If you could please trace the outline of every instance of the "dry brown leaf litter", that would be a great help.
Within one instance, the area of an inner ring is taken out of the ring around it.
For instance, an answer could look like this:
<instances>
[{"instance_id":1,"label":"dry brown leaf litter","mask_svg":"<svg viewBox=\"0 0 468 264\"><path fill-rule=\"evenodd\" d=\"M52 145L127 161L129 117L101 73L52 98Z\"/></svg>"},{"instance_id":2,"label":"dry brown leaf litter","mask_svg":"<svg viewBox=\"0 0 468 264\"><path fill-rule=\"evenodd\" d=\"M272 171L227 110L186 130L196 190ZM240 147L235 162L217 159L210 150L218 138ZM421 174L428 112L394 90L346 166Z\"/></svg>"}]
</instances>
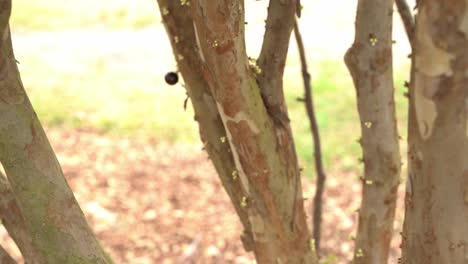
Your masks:
<instances>
[{"instance_id":1,"label":"dry brown leaf litter","mask_svg":"<svg viewBox=\"0 0 468 264\"><path fill-rule=\"evenodd\" d=\"M116 138L89 131L68 131L53 129L48 129L47 133L69 182L92 227L106 249L117 263L143 264L148 263L252 263L254 257L243 250L239 237L242 230L228 199L217 178L213 168L207 156L199 146L175 144L168 144L154 139L140 138ZM329 263L348 263L354 249L352 239L355 232L357 216L356 211L360 201L360 184L355 173L328 171L329 177L325 194L322 240L323 256L335 255L338 261ZM392 247L390 263L395 263L398 255L399 234L403 210L399 210ZM3 227L0 231L0 242L20 261L19 252L12 244ZM313 195L313 183L305 179L303 186L307 209L309 214ZM403 185L400 189L399 209L401 205Z\"/></svg>"}]
</instances>

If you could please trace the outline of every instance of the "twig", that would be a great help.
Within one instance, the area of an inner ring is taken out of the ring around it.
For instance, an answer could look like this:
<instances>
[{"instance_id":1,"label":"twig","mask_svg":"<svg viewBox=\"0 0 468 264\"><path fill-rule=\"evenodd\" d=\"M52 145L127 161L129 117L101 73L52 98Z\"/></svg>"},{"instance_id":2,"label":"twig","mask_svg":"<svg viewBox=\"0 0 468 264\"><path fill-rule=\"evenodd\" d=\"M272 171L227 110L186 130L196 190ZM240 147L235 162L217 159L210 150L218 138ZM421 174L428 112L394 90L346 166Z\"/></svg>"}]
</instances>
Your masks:
<instances>
[{"instance_id":1,"label":"twig","mask_svg":"<svg viewBox=\"0 0 468 264\"><path fill-rule=\"evenodd\" d=\"M320 247L321 225L323 194L326 177L323 167L321 149L321 145L319 131L315 114L311 82L311 77L307 69L307 63L305 54L305 50L297 21L295 21L294 28L294 32L298 47L301 63L305 94L305 98L304 102L306 107L307 114L309 119L314 143L314 151L315 165L317 176L317 182L316 191L314 199L313 222L313 236L315 240L315 245L317 252Z\"/></svg>"},{"instance_id":2,"label":"twig","mask_svg":"<svg viewBox=\"0 0 468 264\"><path fill-rule=\"evenodd\" d=\"M17 263L5 249L0 245L0 263L5 264L17 264Z\"/></svg>"},{"instance_id":3,"label":"twig","mask_svg":"<svg viewBox=\"0 0 468 264\"><path fill-rule=\"evenodd\" d=\"M406 0L395 0L395 3L397 7L398 13L399 13L404 25L411 47L413 48L414 44L413 42L414 40L414 31L415 25L414 18L413 16Z\"/></svg>"}]
</instances>

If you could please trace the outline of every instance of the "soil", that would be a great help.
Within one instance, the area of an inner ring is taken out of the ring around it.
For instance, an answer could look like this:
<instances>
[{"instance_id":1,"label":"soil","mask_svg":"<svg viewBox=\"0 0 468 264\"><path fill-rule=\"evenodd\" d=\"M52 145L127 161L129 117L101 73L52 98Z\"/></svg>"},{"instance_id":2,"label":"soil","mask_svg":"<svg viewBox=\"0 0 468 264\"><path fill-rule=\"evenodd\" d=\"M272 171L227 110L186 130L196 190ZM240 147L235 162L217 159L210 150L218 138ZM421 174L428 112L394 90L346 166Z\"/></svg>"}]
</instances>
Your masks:
<instances>
[{"instance_id":1,"label":"soil","mask_svg":"<svg viewBox=\"0 0 468 264\"><path fill-rule=\"evenodd\" d=\"M149 138L117 138L90 131L85 131L48 129L47 133L62 166L65 175L92 227L105 248L117 263L143 264L149 263L253 263L253 254L245 252L239 239L242 230L232 207L206 154L199 145L170 144ZM357 218L355 211L360 205L360 184L355 173L328 171L328 179L324 207L321 256L332 263L348 263L352 256L353 248L352 234L355 234ZM399 248L402 213L399 209L392 246L390 263L396 263L396 259L399 254ZM314 189L314 183L306 178L302 181L307 211L311 213L311 205ZM21 261L18 251L2 227L0 231L0 243L9 250L14 257ZM402 208L401 202L403 188L400 187L399 208Z\"/></svg>"}]
</instances>

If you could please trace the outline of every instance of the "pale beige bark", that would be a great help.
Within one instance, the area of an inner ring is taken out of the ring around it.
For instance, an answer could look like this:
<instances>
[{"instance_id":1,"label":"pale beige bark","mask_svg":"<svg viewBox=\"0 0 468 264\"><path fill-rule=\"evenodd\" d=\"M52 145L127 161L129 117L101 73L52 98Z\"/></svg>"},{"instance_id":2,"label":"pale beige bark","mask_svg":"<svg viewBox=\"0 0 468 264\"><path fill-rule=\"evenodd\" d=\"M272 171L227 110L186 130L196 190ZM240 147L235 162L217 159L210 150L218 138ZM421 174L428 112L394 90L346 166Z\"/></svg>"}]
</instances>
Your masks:
<instances>
[{"instance_id":1,"label":"pale beige bark","mask_svg":"<svg viewBox=\"0 0 468 264\"><path fill-rule=\"evenodd\" d=\"M270 115L262 99L254 71L249 65L245 50L243 1L189 1L194 21L193 25L196 43L192 43L192 47L187 54L193 53L188 65L197 67L195 72L202 77L210 91L205 91L209 104L195 103L203 98L191 95L203 139L211 143L219 141L230 146L218 149L222 151L230 151L235 165L233 172L240 183L235 191L229 190L232 186L224 184L233 201L239 204L236 208L245 228L249 226L250 239L244 243L247 250L253 250L258 263L317 263L314 254L310 247L310 236L306 224L296 159L289 130L287 118L278 123L278 130L275 123L276 119ZM197 86L189 73L195 70L189 70L184 63L186 57L173 38L178 36L169 19L165 18L178 63L187 85L192 90ZM210 132L203 135L203 122L221 124L225 127L226 137L219 127L217 133ZM162 15L170 17L176 7L164 1L159 1ZM221 153L208 151L215 165ZM202 116L214 115L212 119L203 121ZM271 1L275 6L281 1ZM276 102L281 102L282 98L275 98ZM287 40L292 30L291 24ZM200 57L192 60L196 54ZM283 7L290 8L289 3ZM276 7L277 13L282 10ZM220 168L226 164L221 163ZM203 107L208 110L203 112Z\"/></svg>"},{"instance_id":2,"label":"pale beige bark","mask_svg":"<svg viewBox=\"0 0 468 264\"><path fill-rule=\"evenodd\" d=\"M0 263L3 264L15 264L17 263L5 249L0 245Z\"/></svg>"},{"instance_id":3,"label":"pale beige bark","mask_svg":"<svg viewBox=\"0 0 468 264\"><path fill-rule=\"evenodd\" d=\"M22 215L31 240L32 245L40 256L33 259L26 259L26 263L112 263L104 252L90 229L78 204L64 177L59 164L22 85L12 48L8 22L11 9L11 0L0 0L0 155L0 161L4 168L18 207Z\"/></svg>"},{"instance_id":4,"label":"pale beige bark","mask_svg":"<svg viewBox=\"0 0 468 264\"><path fill-rule=\"evenodd\" d=\"M410 87L410 100L408 140L409 148L408 158L409 166L409 174L405 200L405 215L402 251L403 249L402 264L438 264L442 263L459 264L468 264L468 127L467 123L468 113L467 77L468 63L468 1L463 0L449 1L426 0L419 3L419 9L416 21L412 76Z\"/></svg>"},{"instance_id":5,"label":"pale beige bark","mask_svg":"<svg viewBox=\"0 0 468 264\"><path fill-rule=\"evenodd\" d=\"M401 163L400 159L394 102L394 91L392 71L392 0L359 0L356 21L356 34L354 43L345 56L345 61L351 73L357 93L358 108L361 124L362 137L360 141L363 151L364 175L362 179L363 193L361 207L359 211L359 220L355 246L355 251L353 263L387 263L390 243L392 236L396 202L396 195L398 186Z\"/></svg>"}]
</instances>

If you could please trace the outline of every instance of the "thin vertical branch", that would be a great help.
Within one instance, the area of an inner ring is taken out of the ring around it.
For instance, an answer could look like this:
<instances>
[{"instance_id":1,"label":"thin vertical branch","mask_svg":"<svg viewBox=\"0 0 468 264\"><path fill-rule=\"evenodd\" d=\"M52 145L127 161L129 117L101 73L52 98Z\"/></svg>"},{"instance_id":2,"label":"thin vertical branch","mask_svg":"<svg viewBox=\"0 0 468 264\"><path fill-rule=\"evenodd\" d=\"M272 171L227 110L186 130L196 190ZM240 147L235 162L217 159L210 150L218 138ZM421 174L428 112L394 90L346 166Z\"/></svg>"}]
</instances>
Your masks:
<instances>
[{"instance_id":1,"label":"thin vertical branch","mask_svg":"<svg viewBox=\"0 0 468 264\"><path fill-rule=\"evenodd\" d=\"M258 60L258 65L262 71L257 77L262 95L268 110L275 122L288 125L287 112L285 108L283 88L283 74L291 35L298 3L294 1L270 0L268 10L268 15L266 21L264 38Z\"/></svg>"},{"instance_id":2,"label":"thin vertical branch","mask_svg":"<svg viewBox=\"0 0 468 264\"><path fill-rule=\"evenodd\" d=\"M321 228L322 210L323 194L325 185L326 177L323 166L322 157L320 135L314 108L312 88L311 81L311 77L308 71L306 56L302 38L297 21L295 21L294 28L294 32L300 57L305 94L305 104L306 110L309 120L313 138L314 146L314 155L317 178L316 191L314 199L313 220L313 236L315 240L315 245L317 252L320 248Z\"/></svg>"},{"instance_id":3,"label":"thin vertical branch","mask_svg":"<svg viewBox=\"0 0 468 264\"><path fill-rule=\"evenodd\" d=\"M398 13L399 13L403 23L410 43L413 48L414 31L415 25L414 18L411 12L411 10L406 0L395 0L395 3L397 7Z\"/></svg>"}]
</instances>

